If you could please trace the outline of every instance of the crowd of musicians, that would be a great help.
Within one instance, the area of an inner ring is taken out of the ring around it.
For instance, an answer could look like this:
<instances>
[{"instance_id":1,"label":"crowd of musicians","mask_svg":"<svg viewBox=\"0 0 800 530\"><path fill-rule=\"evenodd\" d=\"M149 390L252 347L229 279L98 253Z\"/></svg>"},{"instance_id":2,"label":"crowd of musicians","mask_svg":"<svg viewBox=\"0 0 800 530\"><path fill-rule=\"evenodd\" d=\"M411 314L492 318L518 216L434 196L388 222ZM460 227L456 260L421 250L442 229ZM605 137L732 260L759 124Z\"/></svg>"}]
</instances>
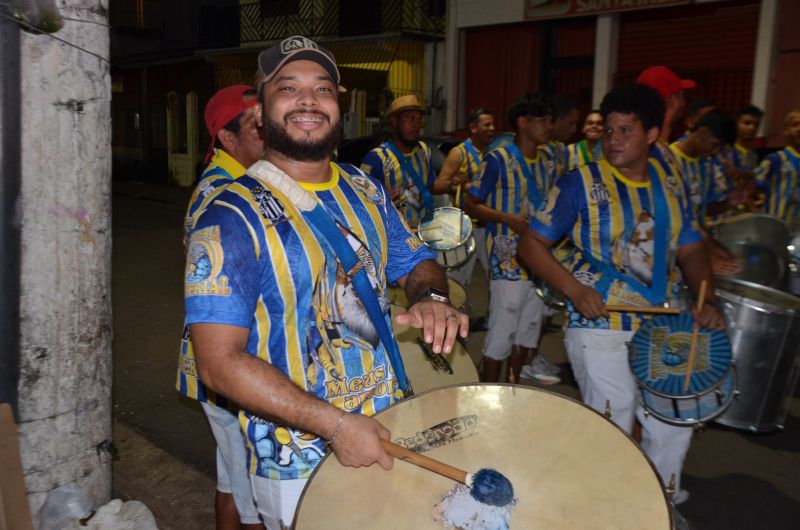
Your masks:
<instances>
[{"instance_id":1,"label":"crowd of musicians","mask_svg":"<svg viewBox=\"0 0 800 530\"><path fill-rule=\"evenodd\" d=\"M449 300L446 275L467 286L477 259L487 274L490 294L481 375L483 382L531 380L545 384L559 383L559 369L538 350L551 311L535 288L536 280L566 297L565 347L584 401L630 433L636 420L642 425L641 444L666 484L674 480L676 505L689 495L680 486L681 470L693 429L671 425L642 413L625 346L647 316L634 310L610 311L607 306L659 306L676 298L687 288L696 295L706 282L705 304L689 310L705 328L722 330L726 324L715 304L713 276L737 271L736 259L713 238L713 226L741 212L766 212L792 225L800 221L800 108L785 118L786 147L759 161L753 146L763 113L751 104L730 115L703 99L684 104L695 84L662 65L645 69L634 84L613 89L597 109L582 117L569 99L536 93L521 96L507 109L474 108L467 117L468 139L451 150L437 175L430 147L421 140L425 111L415 96L396 97L386 113L391 136L366 155L359 167L332 161L341 137L338 70L333 55L310 39L291 37L259 54L256 87L236 86L220 90L207 104L204 118L212 139L207 162L186 214L186 316L177 383L180 393L201 401L218 444L217 528L280 528L290 526L305 482L322 457L331 450L344 466L393 465L379 442L392 436L372 415L411 394L391 328L387 299L388 284L404 289L410 306L396 321L418 328L435 353L450 352L456 339L467 335L469 317ZM436 209L434 196L449 195L473 220L477 252L461 267L445 272L416 234L418 226ZM504 111L511 133L497 135L498 113ZM579 123L583 139L569 145ZM685 132L671 144L668 140L685 125Z\"/></svg>"}]
</instances>

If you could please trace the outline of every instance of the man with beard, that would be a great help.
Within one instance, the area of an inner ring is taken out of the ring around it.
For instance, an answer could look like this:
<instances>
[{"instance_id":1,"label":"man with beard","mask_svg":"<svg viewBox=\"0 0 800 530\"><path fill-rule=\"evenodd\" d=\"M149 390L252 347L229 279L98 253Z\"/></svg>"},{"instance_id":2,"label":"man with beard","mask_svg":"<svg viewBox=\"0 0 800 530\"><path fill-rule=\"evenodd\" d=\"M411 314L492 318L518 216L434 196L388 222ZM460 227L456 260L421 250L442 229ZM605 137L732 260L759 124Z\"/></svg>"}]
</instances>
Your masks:
<instances>
[{"instance_id":1,"label":"man with beard","mask_svg":"<svg viewBox=\"0 0 800 530\"><path fill-rule=\"evenodd\" d=\"M412 94L396 98L392 101L388 114L391 127L391 137L369 152L362 161L361 169L386 187L392 201L403 214L407 222L414 227L418 226L425 214L434 208L432 194L448 193L449 187L446 182L435 183L436 176L432 161L431 151L427 144L419 139L423 124L423 109L419 103L416 96Z\"/></svg>"},{"instance_id":2,"label":"man with beard","mask_svg":"<svg viewBox=\"0 0 800 530\"><path fill-rule=\"evenodd\" d=\"M392 460L381 445L391 434L370 416L407 395L409 387L390 327L385 295L387 281L402 286L413 305L396 321L418 327L435 352L450 351L457 335L467 336L468 318L448 305L446 276L417 237L409 231L385 190L354 167L332 164L330 157L342 134L338 101L339 73L332 54L309 39L295 35L259 54L260 94L265 156L212 200L192 224L185 282L186 321L190 328L201 376L206 385L240 404L240 424L246 437L253 493L264 523L271 529L290 526L303 485L329 447L343 465L392 467Z\"/></svg>"},{"instance_id":3,"label":"man with beard","mask_svg":"<svg viewBox=\"0 0 800 530\"><path fill-rule=\"evenodd\" d=\"M667 485L673 473L680 488L680 470L692 436L692 427L674 427L644 414L637 401L638 389L628 364L627 343L643 321L643 315L635 312L608 312L605 304L658 305L677 294L678 264L688 285L697 293L703 279L710 283L703 311L694 311L695 318L705 327L721 329L725 323L716 307L708 257L684 187L663 161L650 157L651 146L658 138L664 112L663 102L653 89L639 85L628 85L610 91L600 106L605 122L604 159L584 166L557 180L518 246L521 259L538 275L568 297L568 320L564 343L585 403L601 413L610 402L612 421L630 433L636 416L643 425L642 445ZM547 250L565 235L576 246L570 265L564 267ZM686 499L685 491L676 497L676 503Z\"/></svg>"}]
</instances>

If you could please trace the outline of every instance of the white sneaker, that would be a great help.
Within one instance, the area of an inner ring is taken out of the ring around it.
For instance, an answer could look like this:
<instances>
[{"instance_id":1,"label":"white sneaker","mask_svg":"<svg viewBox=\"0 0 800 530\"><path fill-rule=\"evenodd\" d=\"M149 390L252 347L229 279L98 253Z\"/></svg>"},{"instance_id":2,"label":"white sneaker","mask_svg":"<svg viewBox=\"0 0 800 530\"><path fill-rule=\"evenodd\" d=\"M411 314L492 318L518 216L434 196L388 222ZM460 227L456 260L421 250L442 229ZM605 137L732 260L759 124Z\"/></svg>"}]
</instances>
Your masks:
<instances>
[{"instance_id":1,"label":"white sneaker","mask_svg":"<svg viewBox=\"0 0 800 530\"><path fill-rule=\"evenodd\" d=\"M687 489L680 489L679 491L673 494L672 500L674 505L678 505L682 504L688 500L690 495Z\"/></svg>"},{"instance_id":2,"label":"white sneaker","mask_svg":"<svg viewBox=\"0 0 800 530\"><path fill-rule=\"evenodd\" d=\"M524 366L521 371L520 376L521 378L525 378L543 384L550 385L560 383L561 381L560 377L554 374L548 374L541 370L542 363L537 363L536 360L542 356L537 356L537 358L532 362Z\"/></svg>"},{"instance_id":3,"label":"white sneaker","mask_svg":"<svg viewBox=\"0 0 800 530\"><path fill-rule=\"evenodd\" d=\"M531 364L533 364L536 371L540 373L544 373L550 375L556 375L561 372L561 368L553 363L542 354L540 352L534 359Z\"/></svg>"}]
</instances>

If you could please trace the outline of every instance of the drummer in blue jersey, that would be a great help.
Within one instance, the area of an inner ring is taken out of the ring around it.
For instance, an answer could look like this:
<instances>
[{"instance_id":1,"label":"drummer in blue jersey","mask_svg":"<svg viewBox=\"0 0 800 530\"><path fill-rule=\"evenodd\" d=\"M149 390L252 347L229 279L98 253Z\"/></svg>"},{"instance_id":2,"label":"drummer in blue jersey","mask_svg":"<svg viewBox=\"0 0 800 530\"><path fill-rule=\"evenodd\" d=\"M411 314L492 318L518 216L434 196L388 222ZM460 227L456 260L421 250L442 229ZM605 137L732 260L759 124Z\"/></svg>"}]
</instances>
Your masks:
<instances>
[{"instance_id":1,"label":"drummer in blue jersey","mask_svg":"<svg viewBox=\"0 0 800 530\"><path fill-rule=\"evenodd\" d=\"M493 114L484 107L476 107L470 111L467 120L467 127L470 134L469 138L450 150L441 169L435 185L439 190L445 187L455 196L460 196L459 204L453 204L458 208L464 209L464 197L470 187L476 184L480 176L481 163L489 145L495 136L495 126ZM476 259L480 260L484 270L488 272L488 261L485 248L485 225L481 223L473 229L476 245L476 251L463 265L448 272L449 276L465 287L469 285ZM460 187L462 193L457 193Z\"/></svg>"},{"instance_id":2,"label":"drummer in blue jersey","mask_svg":"<svg viewBox=\"0 0 800 530\"><path fill-rule=\"evenodd\" d=\"M181 344L176 386L179 393L200 402L208 420L217 445L217 485L215 499L217 529L241 528L255 530L264 528L254 502L247 470L244 440L238 425L238 407L205 387L199 377L188 329L185 327ZM226 185L245 174L248 167L260 159L265 151L257 124L260 113L255 89L243 84L222 89L215 93L206 105L204 119L211 141L206 159L207 166L200 178L189 203L184 222L184 244L188 244L188 232L195 218Z\"/></svg>"},{"instance_id":3,"label":"drummer in blue jersey","mask_svg":"<svg viewBox=\"0 0 800 530\"><path fill-rule=\"evenodd\" d=\"M755 171L756 184L765 194L764 213L780 218L793 230L800 228L800 107L790 111L786 116L784 122L784 133L787 143L785 148L769 155L764 159Z\"/></svg>"},{"instance_id":4,"label":"drummer in blue jersey","mask_svg":"<svg viewBox=\"0 0 800 530\"><path fill-rule=\"evenodd\" d=\"M553 126L549 141L539 146L540 150L545 153L554 166L555 178L562 176L568 170L569 154L566 142L570 141L575 133L579 116L578 109L569 97L562 95L557 95L553 98L554 106Z\"/></svg>"},{"instance_id":5,"label":"drummer in blue jersey","mask_svg":"<svg viewBox=\"0 0 800 530\"><path fill-rule=\"evenodd\" d=\"M733 191L723 173L714 170L712 158L723 146L731 144L735 141L735 123L727 113L718 109L713 109L706 112L692 125L683 138L671 144L670 148L690 190L690 198L695 210L695 214L699 222L705 225L707 220L715 220L722 214L739 205L729 202L729 192Z\"/></svg>"},{"instance_id":6,"label":"drummer in blue jersey","mask_svg":"<svg viewBox=\"0 0 800 530\"><path fill-rule=\"evenodd\" d=\"M392 201L403 214L407 222L413 227L417 227L425 215L433 209L433 194L448 193L449 187L444 183L435 183L436 175L434 170L430 148L420 137L423 124L423 109L414 94L399 97L392 101L388 114L391 126L392 136L367 154L361 164L361 169L384 185L389 193Z\"/></svg>"},{"instance_id":7,"label":"drummer in blue jersey","mask_svg":"<svg viewBox=\"0 0 800 530\"><path fill-rule=\"evenodd\" d=\"M539 94L528 94L515 101L508 112L508 120L515 132L514 142L492 150L485 156L479 183L468 190L467 211L472 217L486 222L486 242L491 270L489 322L483 350L483 380L489 382L505 380L501 375L502 362L508 358L508 366L514 380L518 382L522 365L532 361L537 354L536 350L543 318L544 304L536 293L527 267L517 260L517 243L520 235L526 231L529 219L555 180L553 164L538 148L549 140L552 127L553 102L550 97ZM540 383L555 384L561 380L555 375L540 373L535 379Z\"/></svg>"},{"instance_id":8,"label":"drummer in blue jersey","mask_svg":"<svg viewBox=\"0 0 800 530\"><path fill-rule=\"evenodd\" d=\"M376 463L389 470L394 462L381 445L391 434L370 416L411 392L391 329L386 291L388 282L402 286L413 306L396 321L419 328L434 352L450 351L457 336L468 334L468 317L449 306L446 277L431 253L409 229L382 187L354 167L332 163L330 157L342 134L338 98L339 73L332 54L305 37L295 35L259 54L259 100L261 104L265 155L212 200L192 223L185 277L185 307L200 376L208 387L240 405L239 422L246 438L253 493L264 524L272 530L290 526L303 485L329 448L344 466L366 466Z\"/></svg>"},{"instance_id":9,"label":"drummer in blue jersey","mask_svg":"<svg viewBox=\"0 0 800 530\"><path fill-rule=\"evenodd\" d=\"M649 157L652 144L658 139L664 114L664 102L655 90L641 85L628 85L612 90L600 104L605 123L604 150L605 160L589 164L562 177L555 184L521 240L519 251L521 259L538 275L568 297L568 319L564 343L585 403L602 412L610 402L611 419L630 434L637 417L644 427L642 445L667 485L674 474L679 489L681 468L691 440L692 428L672 426L645 415L637 401L637 386L628 364L627 343L643 321L643 315L633 312L608 312L605 304L658 305L677 295L676 283L681 275L695 293L704 279L710 283L703 312L694 311L695 318L706 328L724 329L724 320L716 306L709 260L684 187L665 162ZM570 265L562 266L549 251L552 244L566 235L576 248ZM688 493L678 493L676 502L684 501Z\"/></svg>"}]
</instances>

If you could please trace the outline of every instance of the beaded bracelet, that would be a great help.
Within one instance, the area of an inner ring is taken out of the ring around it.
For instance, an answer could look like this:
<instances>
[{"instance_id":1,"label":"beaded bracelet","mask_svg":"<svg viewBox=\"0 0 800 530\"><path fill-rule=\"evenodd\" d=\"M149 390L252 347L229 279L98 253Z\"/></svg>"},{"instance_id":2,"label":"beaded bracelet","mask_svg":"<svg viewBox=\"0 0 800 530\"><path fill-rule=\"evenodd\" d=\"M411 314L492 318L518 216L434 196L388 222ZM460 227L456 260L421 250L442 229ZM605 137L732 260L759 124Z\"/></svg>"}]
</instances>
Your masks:
<instances>
[{"instance_id":1,"label":"beaded bracelet","mask_svg":"<svg viewBox=\"0 0 800 530\"><path fill-rule=\"evenodd\" d=\"M335 438L337 435L345 415L345 411L341 411L341 414L338 420L334 430L330 438L325 444L332 448Z\"/></svg>"}]
</instances>

